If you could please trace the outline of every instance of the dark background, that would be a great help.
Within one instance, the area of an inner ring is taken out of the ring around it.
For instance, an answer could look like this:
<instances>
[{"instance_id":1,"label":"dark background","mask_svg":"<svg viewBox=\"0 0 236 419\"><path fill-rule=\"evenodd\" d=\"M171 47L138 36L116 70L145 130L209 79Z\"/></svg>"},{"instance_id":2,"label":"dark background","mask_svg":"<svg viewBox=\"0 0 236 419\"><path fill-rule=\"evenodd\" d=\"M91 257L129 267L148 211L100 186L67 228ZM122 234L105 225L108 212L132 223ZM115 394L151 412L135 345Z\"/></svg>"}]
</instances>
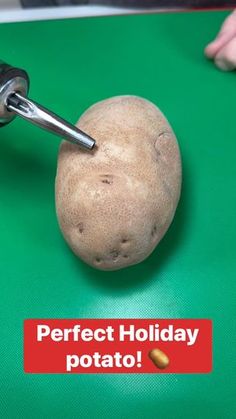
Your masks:
<instances>
[{"instance_id":1,"label":"dark background","mask_svg":"<svg viewBox=\"0 0 236 419\"><path fill-rule=\"evenodd\" d=\"M152 7L161 7L165 8L172 7L179 8L188 7L194 8L215 7L231 7L236 6L236 0L229 0L225 1L219 0L21 0L22 6L25 7L36 7L59 6L67 5L90 4L113 5L113 6L134 7L136 8L141 7L151 8Z\"/></svg>"}]
</instances>

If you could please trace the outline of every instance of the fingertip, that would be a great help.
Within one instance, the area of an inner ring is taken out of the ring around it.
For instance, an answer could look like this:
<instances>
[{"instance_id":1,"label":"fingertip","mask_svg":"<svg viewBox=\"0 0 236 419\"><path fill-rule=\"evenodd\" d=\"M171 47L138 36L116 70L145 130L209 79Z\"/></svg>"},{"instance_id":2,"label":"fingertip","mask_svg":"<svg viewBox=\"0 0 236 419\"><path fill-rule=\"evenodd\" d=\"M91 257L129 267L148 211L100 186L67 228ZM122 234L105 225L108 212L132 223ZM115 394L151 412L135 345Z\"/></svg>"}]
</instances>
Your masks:
<instances>
[{"instance_id":1,"label":"fingertip","mask_svg":"<svg viewBox=\"0 0 236 419\"><path fill-rule=\"evenodd\" d=\"M222 47L224 45L222 37L218 36L216 39L207 45L204 51L207 58L212 59L215 57Z\"/></svg>"},{"instance_id":2,"label":"fingertip","mask_svg":"<svg viewBox=\"0 0 236 419\"><path fill-rule=\"evenodd\" d=\"M210 43L205 47L204 52L205 56L210 59L214 58L215 54L216 54L216 50L214 41Z\"/></svg>"},{"instance_id":3,"label":"fingertip","mask_svg":"<svg viewBox=\"0 0 236 419\"><path fill-rule=\"evenodd\" d=\"M223 58L221 57L217 57L217 55L214 61L214 62L217 68L218 68L222 71L226 72L233 71L235 69L235 65L234 64L227 61Z\"/></svg>"}]
</instances>

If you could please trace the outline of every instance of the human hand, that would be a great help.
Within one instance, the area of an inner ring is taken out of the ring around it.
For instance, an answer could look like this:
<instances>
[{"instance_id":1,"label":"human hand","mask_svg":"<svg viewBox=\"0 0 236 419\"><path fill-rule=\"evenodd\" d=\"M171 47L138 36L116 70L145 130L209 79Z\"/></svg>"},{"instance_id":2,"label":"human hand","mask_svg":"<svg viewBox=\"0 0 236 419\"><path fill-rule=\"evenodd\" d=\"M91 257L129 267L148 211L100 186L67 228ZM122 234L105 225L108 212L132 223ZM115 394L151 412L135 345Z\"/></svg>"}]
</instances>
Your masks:
<instances>
[{"instance_id":1,"label":"human hand","mask_svg":"<svg viewBox=\"0 0 236 419\"><path fill-rule=\"evenodd\" d=\"M214 61L217 67L224 71L231 71L236 69L236 8L226 19L223 24L219 32L214 41L208 44L205 50L205 55Z\"/></svg>"}]
</instances>

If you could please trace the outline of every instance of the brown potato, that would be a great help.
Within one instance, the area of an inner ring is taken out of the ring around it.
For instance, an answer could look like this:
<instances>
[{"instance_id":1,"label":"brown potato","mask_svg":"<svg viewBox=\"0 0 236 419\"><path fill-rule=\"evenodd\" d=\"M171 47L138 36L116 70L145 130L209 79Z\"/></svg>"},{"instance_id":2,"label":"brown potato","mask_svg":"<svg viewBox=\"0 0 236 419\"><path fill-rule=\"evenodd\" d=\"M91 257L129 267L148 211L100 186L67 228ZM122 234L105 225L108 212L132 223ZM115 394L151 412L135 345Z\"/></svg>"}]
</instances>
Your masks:
<instances>
[{"instance_id":1,"label":"brown potato","mask_svg":"<svg viewBox=\"0 0 236 419\"><path fill-rule=\"evenodd\" d=\"M93 267L103 270L115 270L141 262L153 251L167 230L173 218L180 195L181 181L181 165L179 149L175 136L168 122L158 108L147 100L133 96L120 96L99 102L87 110L79 120L77 126L97 140L97 147L91 152L81 151L77 146L64 141L61 146L59 156L56 183L56 204L58 220L64 237L76 255Z\"/></svg>"}]
</instances>

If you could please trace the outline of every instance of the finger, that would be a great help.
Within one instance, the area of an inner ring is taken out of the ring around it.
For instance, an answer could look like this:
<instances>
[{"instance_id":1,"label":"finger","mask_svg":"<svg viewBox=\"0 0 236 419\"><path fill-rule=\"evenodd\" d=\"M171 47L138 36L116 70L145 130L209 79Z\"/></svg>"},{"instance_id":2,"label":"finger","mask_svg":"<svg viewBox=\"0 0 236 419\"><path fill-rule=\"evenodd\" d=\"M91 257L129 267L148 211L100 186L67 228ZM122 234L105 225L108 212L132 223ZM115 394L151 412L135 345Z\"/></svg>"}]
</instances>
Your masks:
<instances>
[{"instance_id":1,"label":"finger","mask_svg":"<svg viewBox=\"0 0 236 419\"><path fill-rule=\"evenodd\" d=\"M224 22L219 33L213 42L209 43L205 49L205 55L209 58L214 58L221 48L229 42L236 34L236 10L234 10L234 12L230 14L230 15Z\"/></svg>"},{"instance_id":2,"label":"finger","mask_svg":"<svg viewBox=\"0 0 236 419\"><path fill-rule=\"evenodd\" d=\"M235 69L236 67L236 36L227 43L218 53L215 58L215 63L217 67L224 71L231 71Z\"/></svg>"}]
</instances>

